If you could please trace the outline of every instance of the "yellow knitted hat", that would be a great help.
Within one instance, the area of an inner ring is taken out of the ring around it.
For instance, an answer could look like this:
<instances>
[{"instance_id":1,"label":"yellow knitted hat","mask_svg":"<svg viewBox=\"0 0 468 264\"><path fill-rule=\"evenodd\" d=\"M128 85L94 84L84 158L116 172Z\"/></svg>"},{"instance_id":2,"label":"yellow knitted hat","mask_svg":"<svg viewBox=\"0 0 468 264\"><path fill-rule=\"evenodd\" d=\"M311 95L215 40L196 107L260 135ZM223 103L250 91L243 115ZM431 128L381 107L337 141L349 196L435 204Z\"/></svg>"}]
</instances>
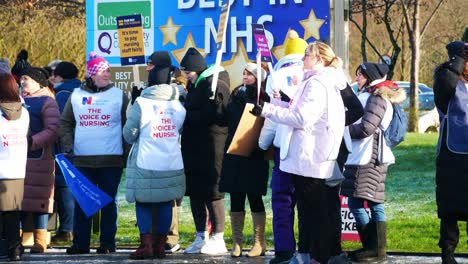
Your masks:
<instances>
[{"instance_id":1,"label":"yellow knitted hat","mask_svg":"<svg viewBox=\"0 0 468 264\"><path fill-rule=\"evenodd\" d=\"M284 53L285 56L291 54L297 54L304 55L305 53L306 48L308 47L308 43L304 40L300 38L299 37L298 33L294 30L290 30L288 33L287 37L288 41L287 39L285 46Z\"/></svg>"}]
</instances>

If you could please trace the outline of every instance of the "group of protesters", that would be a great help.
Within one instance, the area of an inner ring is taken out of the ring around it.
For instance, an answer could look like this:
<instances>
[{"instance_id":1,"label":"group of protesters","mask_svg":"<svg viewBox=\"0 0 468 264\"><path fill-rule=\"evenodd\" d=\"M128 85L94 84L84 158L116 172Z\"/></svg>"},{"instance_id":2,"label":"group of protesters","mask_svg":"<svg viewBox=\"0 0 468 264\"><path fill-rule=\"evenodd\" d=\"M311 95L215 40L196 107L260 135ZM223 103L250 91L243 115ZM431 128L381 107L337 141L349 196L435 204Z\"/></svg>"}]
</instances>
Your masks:
<instances>
[{"instance_id":1,"label":"group of protesters","mask_svg":"<svg viewBox=\"0 0 468 264\"><path fill-rule=\"evenodd\" d=\"M29 253L47 252L47 218L54 210L54 198L58 206L60 226L52 241L72 241L67 254L86 254L90 252L91 220L75 200L54 160L54 154L63 153L85 177L113 199L101 209L98 255L116 252L116 234L118 226L117 192L125 168L127 202L134 203L140 242L139 247L129 255L131 259L165 258L166 253L178 250L178 208L183 197L188 195L196 233L194 241L183 251L187 254L217 255L228 252L224 239L225 219L224 196L229 192L233 259L243 255L246 203L248 198L253 224L253 242L247 257L264 256L266 249L265 234L266 212L263 200L269 180L269 154L273 153L273 172L271 178L274 244L275 256L269 263L338 263L382 261L386 259L385 180L388 166L396 162L392 150L383 135L392 122L395 106L406 100L406 91L387 78L387 64L364 62L355 70L358 92L353 91L342 68L342 61L327 44L319 41L308 43L291 30L288 35L283 56L269 73L268 67L250 62L245 65L241 76L231 76L221 66L209 65L197 49L189 48L176 68L168 51L155 51L147 60L148 81L144 87L134 87L129 95L112 84L109 63L95 52L89 54L84 82L77 79L78 69L71 62L55 61L44 68L31 66L27 60L27 52L21 50L11 70L7 60L0 60L0 165L0 244L10 260L20 260L23 252L21 233L26 215L32 216L34 243ZM444 77L450 74L444 72L434 85L437 107L448 116L446 126L464 133L463 126L452 124L449 113L457 113L462 105L449 102L462 100L467 82L467 45L461 41L448 44L450 60L438 70L453 72L452 80ZM437 181L437 194L441 227L442 263L456 263L453 255L458 239L457 221L467 216L446 204L448 184L455 188L456 180L449 181ZM246 156L228 152L243 118L264 119L258 142ZM450 163L466 157L464 146L451 145L452 140L463 140L442 125L440 146L437 177L455 169ZM348 196L349 207L355 218L362 248L346 253L341 248L341 210L340 195ZM296 245L293 223L297 204L299 234ZM238 80L239 86L230 88L231 79ZM247 104L254 106L245 117ZM370 215L364 207L364 202L370 208Z\"/></svg>"}]
</instances>

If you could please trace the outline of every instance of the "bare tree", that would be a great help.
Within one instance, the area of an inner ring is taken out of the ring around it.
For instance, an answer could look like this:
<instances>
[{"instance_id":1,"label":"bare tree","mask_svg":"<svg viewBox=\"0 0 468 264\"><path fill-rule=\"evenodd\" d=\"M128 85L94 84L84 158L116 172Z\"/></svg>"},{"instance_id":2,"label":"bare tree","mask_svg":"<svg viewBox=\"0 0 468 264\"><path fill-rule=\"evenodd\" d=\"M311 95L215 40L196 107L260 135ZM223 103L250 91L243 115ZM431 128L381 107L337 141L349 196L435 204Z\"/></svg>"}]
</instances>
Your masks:
<instances>
[{"instance_id":1,"label":"bare tree","mask_svg":"<svg viewBox=\"0 0 468 264\"><path fill-rule=\"evenodd\" d=\"M394 69L399 55L401 51L398 41L402 28L400 25L395 35L394 23L391 18L395 17L395 4L397 0L351 0L351 10L350 21L354 24L361 34L361 51L362 61L367 61L368 57L366 47L366 43L370 46L374 53L383 61L382 54L374 44L376 42L386 42L381 38L370 40L367 33L368 23L368 14L378 24L384 23L387 33L389 42L391 43L391 62L389 66L390 70L388 75L389 79L393 77ZM352 15L362 15L362 24Z\"/></svg>"},{"instance_id":2,"label":"bare tree","mask_svg":"<svg viewBox=\"0 0 468 264\"><path fill-rule=\"evenodd\" d=\"M410 88L410 100L409 117L408 130L412 132L418 132L419 108L419 93L418 95L419 89L418 87L419 81L420 46L420 42L429 25L435 16L436 13L445 0L438 0L438 3L435 7L420 31L420 12L421 0L406 0L400 0L407 29L411 52Z\"/></svg>"}]
</instances>

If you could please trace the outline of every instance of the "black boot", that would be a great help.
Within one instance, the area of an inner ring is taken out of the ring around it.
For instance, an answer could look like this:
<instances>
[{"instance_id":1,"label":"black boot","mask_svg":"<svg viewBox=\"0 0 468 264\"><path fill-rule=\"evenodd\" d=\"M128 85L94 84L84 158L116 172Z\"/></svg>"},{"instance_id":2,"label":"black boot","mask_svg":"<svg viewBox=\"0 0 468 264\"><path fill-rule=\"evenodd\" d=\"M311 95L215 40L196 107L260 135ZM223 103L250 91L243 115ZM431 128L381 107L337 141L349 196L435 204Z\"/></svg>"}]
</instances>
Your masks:
<instances>
[{"instance_id":1,"label":"black boot","mask_svg":"<svg viewBox=\"0 0 468 264\"><path fill-rule=\"evenodd\" d=\"M355 255L355 260L358 262L373 262L382 261L386 259L386 222L376 222L369 224L369 239L368 241L369 245L368 250L363 251Z\"/></svg>"},{"instance_id":2,"label":"black boot","mask_svg":"<svg viewBox=\"0 0 468 264\"><path fill-rule=\"evenodd\" d=\"M7 241L8 245L8 256L11 261L17 261L21 260L21 256L23 252L23 248L21 244L22 240L21 239L19 229L20 231L20 220L18 211L12 211L8 212L3 212L3 222L5 226L8 226L8 228L4 230L4 235Z\"/></svg>"},{"instance_id":3,"label":"black boot","mask_svg":"<svg viewBox=\"0 0 468 264\"><path fill-rule=\"evenodd\" d=\"M3 259L7 258L8 256L8 243L6 239L0 238L0 260Z\"/></svg>"},{"instance_id":4,"label":"black boot","mask_svg":"<svg viewBox=\"0 0 468 264\"><path fill-rule=\"evenodd\" d=\"M356 253L357 254L361 254L359 253L369 249L369 233L370 225L371 223L368 224L363 226L357 226L357 230L361 241L362 247L362 248L352 251L348 253L348 257L353 260L355 260Z\"/></svg>"},{"instance_id":5,"label":"black boot","mask_svg":"<svg viewBox=\"0 0 468 264\"><path fill-rule=\"evenodd\" d=\"M20 261L21 259L22 253L23 255L24 250L20 242L18 245L14 246L9 248L8 253L8 257L10 261Z\"/></svg>"},{"instance_id":6,"label":"black boot","mask_svg":"<svg viewBox=\"0 0 468 264\"><path fill-rule=\"evenodd\" d=\"M455 260L454 255L454 248L445 248L447 249L442 249L442 264L456 264L459 263Z\"/></svg>"}]
</instances>

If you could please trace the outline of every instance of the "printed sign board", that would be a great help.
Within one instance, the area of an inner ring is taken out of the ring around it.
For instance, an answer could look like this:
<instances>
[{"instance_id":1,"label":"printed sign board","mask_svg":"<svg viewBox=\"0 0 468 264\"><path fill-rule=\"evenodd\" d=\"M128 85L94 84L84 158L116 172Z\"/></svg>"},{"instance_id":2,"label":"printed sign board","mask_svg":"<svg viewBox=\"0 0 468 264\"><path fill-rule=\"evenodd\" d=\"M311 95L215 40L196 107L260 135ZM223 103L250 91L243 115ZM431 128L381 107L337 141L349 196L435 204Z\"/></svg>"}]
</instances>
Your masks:
<instances>
[{"instance_id":1,"label":"printed sign board","mask_svg":"<svg viewBox=\"0 0 468 264\"><path fill-rule=\"evenodd\" d=\"M169 51L174 65L178 66L186 51L190 47L195 47L201 51L209 65L215 62L217 50L216 40L221 10L222 1L214 0L91 0L86 2L87 53L95 51L109 61L112 67L119 67L121 62L117 24L117 17L130 15L141 14L143 33L143 40L146 58L153 52L159 50ZM257 50L253 39L252 24L263 24L267 41L275 61L283 57L285 39L289 28L297 31L300 37L309 42L319 39L330 43L330 26L331 22L330 1L286 0L230 0L230 12L226 29L225 42L221 64L228 72L235 85L241 84L243 66L249 61L255 61Z\"/></svg>"},{"instance_id":2,"label":"printed sign board","mask_svg":"<svg viewBox=\"0 0 468 264\"><path fill-rule=\"evenodd\" d=\"M342 229L342 240L345 241L360 241L359 235L357 230L356 223L355 219L348 206L348 197L344 196L340 196L341 209ZM370 215L370 211L368 208L366 202L364 205L368 214Z\"/></svg>"},{"instance_id":3,"label":"printed sign board","mask_svg":"<svg viewBox=\"0 0 468 264\"><path fill-rule=\"evenodd\" d=\"M262 62L271 63L273 62L269 46L268 47L268 42L265 34L265 30L263 25L261 24L252 24L252 29L255 41L259 52L261 57L260 58Z\"/></svg>"},{"instance_id":4,"label":"printed sign board","mask_svg":"<svg viewBox=\"0 0 468 264\"><path fill-rule=\"evenodd\" d=\"M143 40L142 23L141 15L130 15L128 16L121 16L117 18L118 36L119 37L120 49L121 65L123 66L127 65L144 64L145 62L144 44Z\"/></svg>"}]
</instances>

